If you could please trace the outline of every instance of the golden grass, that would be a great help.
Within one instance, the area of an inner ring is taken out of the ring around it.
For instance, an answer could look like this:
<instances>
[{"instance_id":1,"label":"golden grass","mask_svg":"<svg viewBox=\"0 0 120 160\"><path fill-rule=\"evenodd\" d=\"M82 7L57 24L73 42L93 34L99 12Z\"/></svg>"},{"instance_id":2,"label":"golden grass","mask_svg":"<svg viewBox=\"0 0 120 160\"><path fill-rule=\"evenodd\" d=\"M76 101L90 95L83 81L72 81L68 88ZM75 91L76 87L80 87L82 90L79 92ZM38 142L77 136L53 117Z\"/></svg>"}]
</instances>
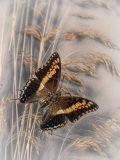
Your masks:
<instances>
[{"instance_id":1,"label":"golden grass","mask_svg":"<svg viewBox=\"0 0 120 160\"><path fill-rule=\"evenodd\" d=\"M78 76L73 75L75 74L69 74L71 73L64 72L63 75L65 78L66 79L70 81L71 81L75 82L81 86L82 85L83 86L84 85L83 81L79 78L78 77ZM68 82L68 81L67 80L67 82Z\"/></svg>"},{"instance_id":2,"label":"golden grass","mask_svg":"<svg viewBox=\"0 0 120 160\"><path fill-rule=\"evenodd\" d=\"M72 153L71 155L69 151L71 149L75 150L76 149L80 150L82 153L83 149L87 154L88 149L91 154L97 153L95 154L102 156L101 158L105 159L109 159L109 155L106 152L105 148L113 148L115 147L113 141L114 141L113 136L114 133L120 131L120 119L117 117L112 116L110 117L106 117L107 119L105 120L104 118L104 124L99 124L99 122L102 122L99 118L103 118L105 117L101 115L101 117L98 116L98 119L95 123L93 123L91 128L89 129L91 130L84 130L86 134L85 136L83 135L77 135L72 133L72 136L70 136L70 132L69 131L69 136L66 137L69 139L66 139L69 143L66 148L61 151L61 157L60 155L59 159L62 159L68 151L71 157ZM79 130L83 129L81 128L77 129ZM75 136L77 138L72 138ZM89 134L90 132L90 136Z\"/></svg>"},{"instance_id":3,"label":"golden grass","mask_svg":"<svg viewBox=\"0 0 120 160\"><path fill-rule=\"evenodd\" d=\"M104 0L90 0L90 3L95 4L97 6L103 7L107 9L111 9L111 7L108 1Z\"/></svg>"},{"instance_id":4,"label":"golden grass","mask_svg":"<svg viewBox=\"0 0 120 160\"><path fill-rule=\"evenodd\" d=\"M105 124L106 126L106 128L110 129L114 132L116 132L120 131L120 119L118 117L114 117L114 115L112 118L107 120Z\"/></svg>"},{"instance_id":5,"label":"golden grass","mask_svg":"<svg viewBox=\"0 0 120 160\"><path fill-rule=\"evenodd\" d=\"M91 127L91 132L93 133L92 136L83 136L79 138L79 135L74 141L73 139L73 143L69 145L64 153L64 155L66 151L73 146L74 146L82 151L82 150L86 150L88 149L97 153L97 154L107 158L108 160L108 156L105 151L104 148L110 146L108 147L113 147L113 133L116 132L120 131L120 119L118 117L114 117L114 116L112 117L107 117L107 119L104 123L104 125L102 124L97 123L97 122L92 124L93 128L93 130ZM98 118L99 120L99 117ZM87 133L87 130L86 131Z\"/></svg>"},{"instance_id":6,"label":"golden grass","mask_svg":"<svg viewBox=\"0 0 120 160\"><path fill-rule=\"evenodd\" d=\"M106 155L104 151L103 152L101 145L100 147L99 141L98 143L94 137L85 137L83 138L77 138L73 144L73 145L81 150L82 149L86 149L84 150L88 149L97 153L98 154L106 157Z\"/></svg>"},{"instance_id":7,"label":"golden grass","mask_svg":"<svg viewBox=\"0 0 120 160\"><path fill-rule=\"evenodd\" d=\"M89 27L85 26L82 26L77 29L74 30L76 31L71 31L63 34L62 36L61 34L61 39L69 41L77 38L79 39L80 38L84 38L86 37L96 40L101 43L107 47L112 48L117 48L117 46L116 46L104 35L98 31L95 30ZM40 41L44 41L44 42L55 36L59 31L59 27L53 28L51 31L47 32L44 36L41 32L39 27L33 26L27 26L29 27L25 27L24 32L29 35L33 36L35 38Z\"/></svg>"},{"instance_id":8,"label":"golden grass","mask_svg":"<svg viewBox=\"0 0 120 160\"><path fill-rule=\"evenodd\" d=\"M32 36L38 40L42 41L41 40L42 38L42 34L39 27L34 27L36 26L32 27L34 26L28 26L30 27L25 27L24 32L31 36Z\"/></svg>"},{"instance_id":9,"label":"golden grass","mask_svg":"<svg viewBox=\"0 0 120 160\"><path fill-rule=\"evenodd\" d=\"M4 113L5 109L3 105L1 103L0 106L0 135L1 135L3 130L4 130L6 120L5 117Z\"/></svg>"},{"instance_id":10,"label":"golden grass","mask_svg":"<svg viewBox=\"0 0 120 160\"><path fill-rule=\"evenodd\" d=\"M97 69L99 64L104 65L106 68L108 72L112 73L112 75L120 76L120 74L117 68L114 64L109 56L106 55L108 54L93 51L93 52L90 53L85 55L81 56L81 60L74 61L70 61L63 63L63 67L64 67L70 71L75 73L82 72L93 77L97 77ZM85 60L88 59L87 61Z\"/></svg>"},{"instance_id":11,"label":"golden grass","mask_svg":"<svg viewBox=\"0 0 120 160\"><path fill-rule=\"evenodd\" d=\"M12 143L14 141L16 141L19 136L20 140L21 141L25 141L24 149L25 149L24 152L26 152L26 149L33 147L35 148L37 154L40 154L41 147L40 138L33 135L32 136L30 132L21 131L23 132L19 132L18 134L14 134L14 133L10 136L9 137L8 141L7 142L7 146L9 146L11 142ZM18 147L22 148L20 149L22 150L23 145L22 145ZM24 139L25 137L25 140Z\"/></svg>"},{"instance_id":12,"label":"golden grass","mask_svg":"<svg viewBox=\"0 0 120 160\"><path fill-rule=\"evenodd\" d=\"M65 66L67 70L72 72L75 73L76 72L77 73L82 72L93 77L96 77L97 75L95 65L94 63L92 64L87 63L86 65L86 62L76 61L69 61L71 62L64 63L63 66ZM81 84L83 84L82 80L81 79ZM78 79L78 76L77 77Z\"/></svg>"},{"instance_id":13,"label":"golden grass","mask_svg":"<svg viewBox=\"0 0 120 160\"><path fill-rule=\"evenodd\" d=\"M4 130L6 126L6 106L11 102L9 101L11 96L9 95L7 96L2 98L2 100L0 102L0 136Z\"/></svg>"},{"instance_id":14,"label":"golden grass","mask_svg":"<svg viewBox=\"0 0 120 160\"><path fill-rule=\"evenodd\" d=\"M63 39L68 41L69 39L69 41L74 39L77 38L82 38L87 37L92 39L96 39L101 42L101 43L107 47L112 48L116 48L116 46L111 42L110 41L108 38L99 32L89 27L83 26L81 27L80 27L74 31L70 31L70 32L64 34Z\"/></svg>"},{"instance_id":15,"label":"golden grass","mask_svg":"<svg viewBox=\"0 0 120 160\"><path fill-rule=\"evenodd\" d=\"M38 27L29 26L25 28L24 31L26 33L31 36L32 36L38 40L41 41L41 40L46 41L50 39L52 37L56 35L59 30L56 28L54 28L43 36L41 32L39 27Z\"/></svg>"},{"instance_id":16,"label":"golden grass","mask_svg":"<svg viewBox=\"0 0 120 160\"><path fill-rule=\"evenodd\" d=\"M92 125L95 131L95 137L101 141L101 142L108 143L109 143L110 145L112 136L110 132L111 131L106 130L105 126L103 126L98 124L94 124Z\"/></svg>"},{"instance_id":17,"label":"golden grass","mask_svg":"<svg viewBox=\"0 0 120 160\"><path fill-rule=\"evenodd\" d=\"M110 73L111 71L112 75L120 76L120 74L118 70L112 61L112 59L110 57L103 53L97 52L94 52L90 53L89 57L91 60L95 65L100 64L106 65L105 66L106 68Z\"/></svg>"}]
</instances>

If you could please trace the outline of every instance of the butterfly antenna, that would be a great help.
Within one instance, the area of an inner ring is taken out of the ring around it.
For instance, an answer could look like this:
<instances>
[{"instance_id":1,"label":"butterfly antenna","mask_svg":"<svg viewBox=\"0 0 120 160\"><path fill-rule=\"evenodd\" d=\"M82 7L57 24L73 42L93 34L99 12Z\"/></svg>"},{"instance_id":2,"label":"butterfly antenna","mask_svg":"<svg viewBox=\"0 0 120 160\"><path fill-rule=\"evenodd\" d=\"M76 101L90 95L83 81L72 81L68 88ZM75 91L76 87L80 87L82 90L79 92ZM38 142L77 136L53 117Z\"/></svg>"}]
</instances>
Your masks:
<instances>
[{"instance_id":1,"label":"butterfly antenna","mask_svg":"<svg viewBox=\"0 0 120 160\"><path fill-rule=\"evenodd\" d=\"M16 99L10 99L11 101L18 100L20 99L18 98L14 98Z\"/></svg>"}]
</instances>

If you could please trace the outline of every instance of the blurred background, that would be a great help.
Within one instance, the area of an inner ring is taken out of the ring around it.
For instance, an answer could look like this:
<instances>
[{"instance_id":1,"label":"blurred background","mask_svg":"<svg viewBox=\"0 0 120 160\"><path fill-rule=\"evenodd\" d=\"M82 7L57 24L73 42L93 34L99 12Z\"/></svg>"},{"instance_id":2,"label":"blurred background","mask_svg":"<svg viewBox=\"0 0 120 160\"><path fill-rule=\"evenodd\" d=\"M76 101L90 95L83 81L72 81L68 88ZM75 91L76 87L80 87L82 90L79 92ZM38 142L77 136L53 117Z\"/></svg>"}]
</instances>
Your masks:
<instances>
[{"instance_id":1,"label":"blurred background","mask_svg":"<svg viewBox=\"0 0 120 160\"><path fill-rule=\"evenodd\" d=\"M0 156L2 160L48 160L89 160L99 159L108 160L119 160L120 140L120 66L120 8L120 4L119 0L65 0L10 0L12 1L2 0L0 3L0 84ZM95 112L85 115L76 124L68 123L65 127L54 130L52 135L46 131L40 139L41 112L39 112L40 107L40 103L24 104L20 104L18 100L10 100L19 97L20 91L23 87L28 79L33 77L35 70L47 61L49 57L54 51L58 52L61 58L62 64L62 73L65 77L63 88L71 93L71 95L75 95L85 97L91 99L99 105L99 109Z\"/></svg>"}]
</instances>

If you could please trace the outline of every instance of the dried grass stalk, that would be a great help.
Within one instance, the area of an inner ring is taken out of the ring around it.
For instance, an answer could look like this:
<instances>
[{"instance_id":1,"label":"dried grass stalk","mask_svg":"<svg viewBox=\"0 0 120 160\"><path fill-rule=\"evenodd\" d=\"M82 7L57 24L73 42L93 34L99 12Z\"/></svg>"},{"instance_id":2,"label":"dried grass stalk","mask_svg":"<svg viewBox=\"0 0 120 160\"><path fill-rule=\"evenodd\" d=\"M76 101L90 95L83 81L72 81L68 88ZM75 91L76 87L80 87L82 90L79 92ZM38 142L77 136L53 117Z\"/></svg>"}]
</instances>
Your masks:
<instances>
[{"instance_id":1,"label":"dried grass stalk","mask_svg":"<svg viewBox=\"0 0 120 160\"><path fill-rule=\"evenodd\" d=\"M95 64L91 63L89 63L78 61L69 61L71 62L67 62L63 64L64 67L70 71L73 72L77 73L80 72L86 73L87 75L91 75L93 77L97 77L96 68L95 69Z\"/></svg>"},{"instance_id":2,"label":"dried grass stalk","mask_svg":"<svg viewBox=\"0 0 120 160\"><path fill-rule=\"evenodd\" d=\"M36 27L30 26L29 26L25 28L24 31L25 32L29 35L34 37L35 38L40 41L43 40L41 41L46 41L50 39L51 38L56 35L56 34L59 30L56 28L54 28L43 36L41 32L39 31L40 29Z\"/></svg>"},{"instance_id":3,"label":"dried grass stalk","mask_svg":"<svg viewBox=\"0 0 120 160\"><path fill-rule=\"evenodd\" d=\"M84 85L82 80L77 76L74 75L70 73L70 74L66 72L63 72L63 76L66 77L64 78L70 81L76 82L77 83L81 85L82 87Z\"/></svg>"},{"instance_id":4,"label":"dried grass stalk","mask_svg":"<svg viewBox=\"0 0 120 160\"><path fill-rule=\"evenodd\" d=\"M40 142L40 138L39 137L31 136L30 135L29 140L30 146L34 145L35 148L38 155L40 154L41 145Z\"/></svg>"},{"instance_id":5,"label":"dried grass stalk","mask_svg":"<svg viewBox=\"0 0 120 160\"><path fill-rule=\"evenodd\" d=\"M97 76L97 68L98 64L102 64L105 65L105 66L108 72L109 71L113 75L120 76L120 74L118 70L114 64L113 63L110 57L103 53L93 51L93 52L90 53L84 56L81 56L81 60L73 61L69 61L65 63L63 63L63 68L75 73L82 72L86 74L96 78ZM87 63L86 61L87 58Z\"/></svg>"},{"instance_id":6,"label":"dried grass stalk","mask_svg":"<svg viewBox=\"0 0 120 160\"><path fill-rule=\"evenodd\" d=\"M25 137L26 141L26 147L24 146L26 149L29 148L31 148L31 146L35 148L38 155L40 152L41 147L40 138L36 137L33 135L29 134L29 132L21 131L20 133L20 130L18 134L12 134L9 138L7 142L7 145L11 143L13 141L17 140L18 136L22 142L22 139L23 141ZM21 146L18 147L22 148L22 144Z\"/></svg>"},{"instance_id":7,"label":"dried grass stalk","mask_svg":"<svg viewBox=\"0 0 120 160\"><path fill-rule=\"evenodd\" d=\"M42 35L38 28L39 27L28 26L30 27L26 27L24 30L24 32L31 36L32 36L38 40L41 41L42 37Z\"/></svg>"},{"instance_id":8,"label":"dried grass stalk","mask_svg":"<svg viewBox=\"0 0 120 160\"><path fill-rule=\"evenodd\" d=\"M24 65L25 64L29 64L33 63L34 65L37 64L37 59L36 59L33 57L29 55L24 55L23 60Z\"/></svg>"},{"instance_id":9,"label":"dried grass stalk","mask_svg":"<svg viewBox=\"0 0 120 160\"><path fill-rule=\"evenodd\" d=\"M56 35L59 31L59 29L58 28L54 28L44 36L45 41L46 41L50 38Z\"/></svg>"},{"instance_id":10,"label":"dried grass stalk","mask_svg":"<svg viewBox=\"0 0 120 160\"><path fill-rule=\"evenodd\" d=\"M4 110L5 110L4 106L0 103L0 136L5 126L5 123L6 119L5 121Z\"/></svg>"},{"instance_id":11,"label":"dried grass stalk","mask_svg":"<svg viewBox=\"0 0 120 160\"><path fill-rule=\"evenodd\" d=\"M109 3L108 2L110 1L102 0L88 0L90 1L86 0L89 2L87 3L91 3L97 6L103 7L107 9L111 9L111 7Z\"/></svg>"},{"instance_id":12,"label":"dried grass stalk","mask_svg":"<svg viewBox=\"0 0 120 160\"><path fill-rule=\"evenodd\" d=\"M5 126L6 120L5 116L6 106L9 102L9 100L11 96L9 95L7 96L2 98L1 102L0 103L0 136L2 132L3 131Z\"/></svg>"},{"instance_id":13,"label":"dried grass stalk","mask_svg":"<svg viewBox=\"0 0 120 160\"><path fill-rule=\"evenodd\" d=\"M84 26L85 27L81 27L77 30L79 31L72 31L64 34L63 39L66 40L72 40L76 38L84 37L88 37L92 39L96 39L100 41L101 43L110 48L116 48L114 44L108 40L109 39L102 34L88 27Z\"/></svg>"},{"instance_id":14,"label":"dried grass stalk","mask_svg":"<svg viewBox=\"0 0 120 160\"><path fill-rule=\"evenodd\" d=\"M97 64L96 65L100 63L105 65L106 69L114 75L120 76L120 74L118 70L113 63L110 57L105 54L98 52L93 52L89 54L89 57L93 63Z\"/></svg>"},{"instance_id":15,"label":"dried grass stalk","mask_svg":"<svg viewBox=\"0 0 120 160\"><path fill-rule=\"evenodd\" d=\"M85 137L83 138L78 138L74 141L73 145L78 148L81 149L89 149L97 153L98 154L99 154L106 157L106 155L102 150L101 146L99 144L94 138L90 137Z\"/></svg>"},{"instance_id":16,"label":"dried grass stalk","mask_svg":"<svg viewBox=\"0 0 120 160\"><path fill-rule=\"evenodd\" d=\"M111 128L112 130L116 132L119 131L120 131L120 120L116 117L112 117L111 119L107 120L105 124L107 128Z\"/></svg>"},{"instance_id":17,"label":"dried grass stalk","mask_svg":"<svg viewBox=\"0 0 120 160\"><path fill-rule=\"evenodd\" d=\"M93 123L93 127L95 130L95 135L97 139L102 140L102 142L106 143L107 142L109 144L111 144L111 136L112 136L110 132L107 130L106 130L105 126L100 125L96 124L98 125L94 124Z\"/></svg>"},{"instance_id":18,"label":"dried grass stalk","mask_svg":"<svg viewBox=\"0 0 120 160\"><path fill-rule=\"evenodd\" d=\"M40 18L43 18L43 15L41 11L41 4L39 5L40 4L36 5L38 6L32 7L32 9L34 13L35 14L37 14L42 17Z\"/></svg>"},{"instance_id":19,"label":"dried grass stalk","mask_svg":"<svg viewBox=\"0 0 120 160\"><path fill-rule=\"evenodd\" d=\"M35 128L39 128L40 124L40 122L42 115L38 114L37 113L37 117L35 114L26 113L24 116L24 123L28 121L28 119L31 119L31 121L34 121L35 118L34 126L35 124ZM21 123L23 118L23 114L22 116L19 116L19 122ZM30 128L29 128L30 130L32 129Z\"/></svg>"}]
</instances>

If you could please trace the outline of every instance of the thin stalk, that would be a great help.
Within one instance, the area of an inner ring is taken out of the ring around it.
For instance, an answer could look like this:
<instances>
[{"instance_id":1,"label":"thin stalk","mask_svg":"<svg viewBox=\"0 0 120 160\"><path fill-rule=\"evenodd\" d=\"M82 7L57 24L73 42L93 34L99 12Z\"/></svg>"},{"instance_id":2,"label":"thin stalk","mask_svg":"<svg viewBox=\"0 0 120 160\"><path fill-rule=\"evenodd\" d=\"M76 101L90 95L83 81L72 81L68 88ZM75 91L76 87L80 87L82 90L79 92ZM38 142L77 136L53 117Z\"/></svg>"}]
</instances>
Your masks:
<instances>
[{"instance_id":1,"label":"thin stalk","mask_svg":"<svg viewBox=\"0 0 120 160\"><path fill-rule=\"evenodd\" d=\"M3 17L2 30L1 40L0 45L0 83L2 79L2 67L3 61L2 63L3 59L2 61L3 57L2 56L3 50L2 52L3 48L3 46L4 42L3 44L4 40L4 36L5 30L6 26L5 28L6 22L6 16L7 10L7 6L6 6L3 13Z\"/></svg>"},{"instance_id":2,"label":"thin stalk","mask_svg":"<svg viewBox=\"0 0 120 160\"><path fill-rule=\"evenodd\" d=\"M61 20L58 26L60 27L58 28L61 29L64 23L64 21L66 18L70 9L69 6L65 13L63 18ZM59 39L61 31L60 33L60 31L59 29L59 33L58 31L57 34L56 34L54 42L51 53L53 53L55 46L57 43Z\"/></svg>"},{"instance_id":3,"label":"thin stalk","mask_svg":"<svg viewBox=\"0 0 120 160\"><path fill-rule=\"evenodd\" d=\"M47 23L48 19L50 6L51 2L51 0L49 0L48 6L45 19L45 24L43 29L42 38L40 44L40 48L38 60L38 67L40 67L41 59L44 48L44 43L45 43L44 39L46 28Z\"/></svg>"},{"instance_id":4,"label":"thin stalk","mask_svg":"<svg viewBox=\"0 0 120 160\"><path fill-rule=\"evenodd\" d=\"M60 150L58 154L57 160L60 160L61 158L61 156L62 150L66 140L67 140L67 138L69 135L74 126L74 124L67 133L64 139L60 148Z\"/></svg>"}]
</instances>

